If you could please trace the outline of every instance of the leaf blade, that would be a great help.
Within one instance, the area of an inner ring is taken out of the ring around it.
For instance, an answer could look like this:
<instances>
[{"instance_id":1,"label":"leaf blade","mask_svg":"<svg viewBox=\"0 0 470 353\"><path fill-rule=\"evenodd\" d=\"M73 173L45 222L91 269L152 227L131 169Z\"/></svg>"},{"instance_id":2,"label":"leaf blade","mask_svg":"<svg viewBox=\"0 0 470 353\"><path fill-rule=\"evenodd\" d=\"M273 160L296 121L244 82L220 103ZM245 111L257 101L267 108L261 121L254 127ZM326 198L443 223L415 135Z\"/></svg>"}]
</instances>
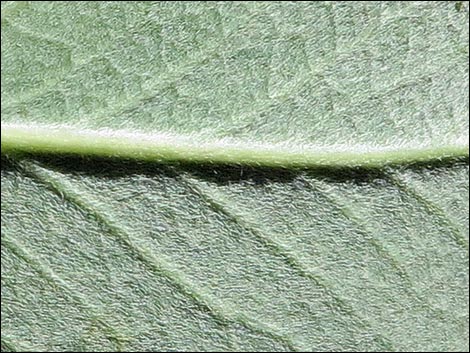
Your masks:
<instances>
[{"instance_id":1,"label":"leaf blade","mask_svg":"<svg viewBox=\"0 0 470 353\"><path fill-rule=\"evenodd\" d=\"M2 2L2 280L2 351L107 350L113 351L180 350L209 351L357 351L464 350L468 345L468 6L441 2L401 3L235 3L75 2ZM153 163L162 159L199 162L188 165ZM96 159L92 156L131 157L135 160ZM214 166L215 162L231 162L242 166ZM34 158L12 152L38 152ZM273 166L277 168L253 168L247 164ZM41 157L46 151L65 155ZM279 167L314 166L303 170Z\"/></svg>"}]
</instances>

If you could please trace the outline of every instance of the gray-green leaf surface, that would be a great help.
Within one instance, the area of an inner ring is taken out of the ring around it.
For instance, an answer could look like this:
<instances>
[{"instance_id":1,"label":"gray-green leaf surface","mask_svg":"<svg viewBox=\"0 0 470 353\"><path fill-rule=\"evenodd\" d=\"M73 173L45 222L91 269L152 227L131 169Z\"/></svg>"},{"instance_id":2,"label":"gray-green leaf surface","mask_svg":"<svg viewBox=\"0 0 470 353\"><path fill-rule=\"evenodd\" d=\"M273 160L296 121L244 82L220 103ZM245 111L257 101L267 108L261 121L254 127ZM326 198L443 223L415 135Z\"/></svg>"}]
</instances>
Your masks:
<instances>
[{"instance_id":1,"label":"gray-green leaf surface","mask_svg":"<svg viewBox=\"0 0 470 353\"><path fill-rule=\"evenodd\" d=\"M189 351L464 351L468 349L469 182L468 147L468 3L456 2L299 2L205 3L167 2L2 2L2 93L1 305L1 351ZM152 160L231 161L241 166L185 165L76 157L4 156L15 151L67 153L144 158L150 147ZM438 159L429 163L373 169L330 168L347 165L382 165L398 151L400 157L392 162ZM303 170L248 167L242 164L323 165L329 168ZM112 135L127 139L123 145L100 137ZM140 149L122 153L134 141ZM450 156L463 156L457 160L439 162ZM372 161L371 153L384 153Z\"/></svg>"},{"instance_id":2,"label":"gray-green leaf surface","mask_svg":"<svg viewBox=\"0 0 470 353\"><path fill-rule=\"evenodd\" d=\"M50 152L65 152L158 159L235 162L271 165L373 165L468 154L468 6L457 7L451 3L363 3L357 4L326 2L281 3L273 2L235 3L95 2L7 3L2 9L2 148Z\"/></svg>"}]
</instances>

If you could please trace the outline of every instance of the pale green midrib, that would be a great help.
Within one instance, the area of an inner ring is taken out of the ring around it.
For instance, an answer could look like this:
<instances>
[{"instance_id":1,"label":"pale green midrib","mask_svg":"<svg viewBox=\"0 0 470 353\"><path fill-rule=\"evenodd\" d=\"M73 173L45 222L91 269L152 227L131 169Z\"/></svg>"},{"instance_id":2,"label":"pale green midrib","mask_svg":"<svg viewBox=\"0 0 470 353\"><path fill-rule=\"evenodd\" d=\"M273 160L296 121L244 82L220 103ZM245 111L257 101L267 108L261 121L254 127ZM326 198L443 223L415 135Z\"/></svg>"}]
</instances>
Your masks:
<instances>
[{"instance_id":1,"label":"pale green midrib","mask_svg":"<svg viewBox=\"0 0 470 353\"><path fill-rule=\"evenodd\" d=\"M308 167L380 167L385 165L421 162L450 158L468 157L469 153L468 139L463 142L433 146L365 149L362 145L355 149L353 145L349 150L328 149L311 146L289 146L278 144L252 144L240 142L228 142L223 140L211 142L201 141L184 136L169 137L162 134L134 134L128 131L120 130L109 131L85 129L79 129L71 127L39 126L4 122L1 127L1 153L22 152L44 154L69 154L125 158L152 161L180 161L214 163L230 163L265 166Z\"/></svg>"}]
</instances>

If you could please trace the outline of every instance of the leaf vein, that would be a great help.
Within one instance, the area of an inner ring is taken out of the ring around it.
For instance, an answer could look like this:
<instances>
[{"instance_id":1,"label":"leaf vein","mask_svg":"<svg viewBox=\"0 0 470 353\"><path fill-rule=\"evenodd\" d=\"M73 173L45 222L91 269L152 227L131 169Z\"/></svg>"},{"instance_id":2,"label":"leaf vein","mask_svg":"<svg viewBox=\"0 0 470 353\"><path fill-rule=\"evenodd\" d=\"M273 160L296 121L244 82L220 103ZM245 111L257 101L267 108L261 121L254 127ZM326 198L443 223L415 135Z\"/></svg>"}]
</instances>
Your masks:
<instances>
[{"instance_id":1,"label":"leaf vein","mask_svg":"<svg viewBox=\"0 0 470 353\"><path fill-rule=\"evenodd\" d=\"M223 214L253 234L258 239L259 239L266 248L275 255L280 257L293 269L301 276L310 280L317 286L325 290L327 294L331 297L342 311L360 322L363 327L372 328L372 324L364 318L342 298L336 294L326 280L320 276L314 273L302 263L302 261L283 245L276 241L270 236L261 231L259 226L245 216L240 214L229 208L228 203L222 195L215 196L213 192L204 186L195 179L189 176L184 176L179 179L184 182L188 187L216 212ZM390 340L383 335L376 333L377 338L384 347L390 351L393 351L393 346Z\"/></svg>"},{"instance_id":2,"label":"leaf vein","mask_svg":"<svg viewBox=\"0 0 470 353\"><path fill-rule=\"evenodd\" d=\"M121 350L122 346L127 340L119 334L120 330L109 324L94 308L92 304L90 304L86 298L80 295L69 286L68 281L63 278L40 259L27 250L25 246L15 239L10 237L6 234L2 234L1 243L20 258L22 259L45 280L51 285L61 289L70 295L79 306L90 314L89 318L96 318L100 328L103 332L109 341L116 344L116 349Z\"/></svg>"},{"instance_id":3,"label":"leaf vein","mask_svg":"<svg viewBox=\"0 0 470 353\"><path fill-rule=\"evenodd\" d=\"M158 274L166 278L183 294L188 297L203 309L208 311L215 320L221 324L236 323L254 332L265 336L282 344L291 351L297 351L301 350L296 343L289 337L277 332L277 328L272 327L247 314L238 312L231 314L229 309L223 304L204 290L193 283L179 270L170 265L170 263L161 256L157 257L151 251L140 245L133 237L131 232L127 230L99 207L97 203L89 202L77 192L74 190L72 185L68 185L54 176L51 171L40 166L35 163L28 162L22 163L22 167L32 176L60 195L66 200L89 214L93 215L99 222L107 227L109 232L137 256L137 258Z\"/></svg>"},{"instance_id":4,"label":"leaf vein","mask_svg":"<svg viewBox=\"0 0 470 353\"><path fill-rule=\"evenodd\" d=\"M391 183L404 193L412 197L424 206L429 213L439 218L448 228L451 234L451 238L455 241L456 244L468 251L469 249L469 243L465 236L465 233L447 213L447 212L434 202L421 193L416 187L413 187L410 182L405 182L395 173L388 172L387 176Z\"/></svg>"}]
</instances>

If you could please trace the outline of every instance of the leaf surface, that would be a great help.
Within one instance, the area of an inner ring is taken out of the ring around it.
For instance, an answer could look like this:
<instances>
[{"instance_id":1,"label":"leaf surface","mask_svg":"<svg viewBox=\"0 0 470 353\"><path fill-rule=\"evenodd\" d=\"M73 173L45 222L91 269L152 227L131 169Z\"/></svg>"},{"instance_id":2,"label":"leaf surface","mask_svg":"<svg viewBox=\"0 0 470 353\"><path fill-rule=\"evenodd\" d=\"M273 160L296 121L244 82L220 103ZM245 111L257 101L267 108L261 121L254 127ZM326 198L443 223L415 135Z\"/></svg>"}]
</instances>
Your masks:
<instances>
[{"instance_id":1,"label":"leaf surface","mask_svg":"<svg viewBox=\"0 0 470 353\"><path fill-rule=\"evenodd\" d=\"M450 3L385 4L378 2L355 4L327 2L283 3L170 4L150 2L67 3L5 3L2 15L2 149L119 156L158 160L185 160L280 165L379 165L391 162L409 162L468 154L468 6L457 9Z\"/></svg>"},{"instance_id":2,"label":"leaf surface","mask_svg":"<svg viewBox=\"0 0 470 353\"><path fill-rule=\"evenodd\" d=\"M2 2L2 39L1 302L1 351L464 351L468 348L469 184L468 149L468 4L459 2L301 2L297 3L73 2ZM136 159L241 163L237 166L142 163L137 161L75 157L19 156L17 151L129 157ZM245 164L315 166L324 168L296 169L251 167ZM425 161L426 163L389 167L384 164ZM331 168L340 166L372 166L381 168Z\"/></svg>"}]
</instances>

